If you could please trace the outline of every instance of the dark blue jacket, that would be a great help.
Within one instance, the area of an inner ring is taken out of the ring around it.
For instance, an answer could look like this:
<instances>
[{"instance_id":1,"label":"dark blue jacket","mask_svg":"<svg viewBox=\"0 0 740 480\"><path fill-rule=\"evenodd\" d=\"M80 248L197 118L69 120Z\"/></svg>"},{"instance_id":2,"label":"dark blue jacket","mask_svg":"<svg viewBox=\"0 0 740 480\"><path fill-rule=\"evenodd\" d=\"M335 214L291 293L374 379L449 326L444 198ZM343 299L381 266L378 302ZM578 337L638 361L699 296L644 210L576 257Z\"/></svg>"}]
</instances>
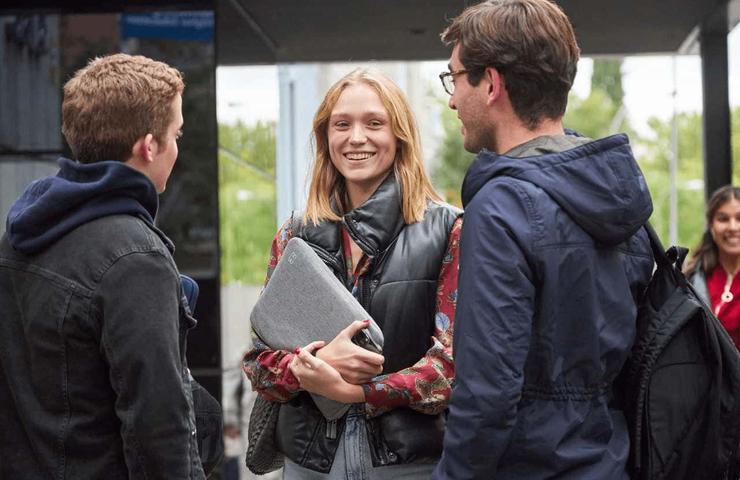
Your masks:
<instances>
[{"instance_id":1,"label":"dark blue jacket","mask_svg":"<svg viewBox=\"0 0 740 480\"><path fill-rule=\"evenodd\" d=\"M185 359L187 332L194 324L172 255L172 244L152 223L158 204L156 189L145 175L119 162L101 162L85 165L62 159L59 174L32 183L11 209L7 223L7 233L0 241L0 474L0 478L59 479L91 479L95 478L204 479L198 451L191 382Z\"/></svg>"},{"instance_id":2,"label":"dark blue jacket","mask_svg":"<svg viewBox=\"0 0 740 480\"><path fill-rule=\"evenodd\" d=\"M653 260L647 237L641 227L653 211L648 189L624 135L617 135L561 152L514 159L483 150L468 171L462 188L466 219L462 231L458 305L455 324L454 353L457 374L448 417L444 452L435 479L623 479L630 446L624 415L613 403L612 384L630 351L635 335L636 303L652 272Z\"/></svg>"}]
</instances>

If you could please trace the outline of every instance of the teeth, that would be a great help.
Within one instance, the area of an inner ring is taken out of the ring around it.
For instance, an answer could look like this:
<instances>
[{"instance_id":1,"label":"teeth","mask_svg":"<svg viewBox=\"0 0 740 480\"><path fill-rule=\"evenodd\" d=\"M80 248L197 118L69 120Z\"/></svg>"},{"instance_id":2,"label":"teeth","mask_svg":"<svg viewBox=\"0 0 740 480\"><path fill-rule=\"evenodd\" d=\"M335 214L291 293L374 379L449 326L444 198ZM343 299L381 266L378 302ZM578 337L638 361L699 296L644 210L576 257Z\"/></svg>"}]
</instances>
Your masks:
<instances>
[{"instance_id":1,"label":"teeth","mask_svg":"<svg viewBox=\"0 0 740 480\"><path fill-rule=\"evenodd\" d=\"M369 158L374 155L374 153L362 152L360 153L347 153L346 152L345 157L351 160L364 160Z\"/></svg>"}]
</instances>

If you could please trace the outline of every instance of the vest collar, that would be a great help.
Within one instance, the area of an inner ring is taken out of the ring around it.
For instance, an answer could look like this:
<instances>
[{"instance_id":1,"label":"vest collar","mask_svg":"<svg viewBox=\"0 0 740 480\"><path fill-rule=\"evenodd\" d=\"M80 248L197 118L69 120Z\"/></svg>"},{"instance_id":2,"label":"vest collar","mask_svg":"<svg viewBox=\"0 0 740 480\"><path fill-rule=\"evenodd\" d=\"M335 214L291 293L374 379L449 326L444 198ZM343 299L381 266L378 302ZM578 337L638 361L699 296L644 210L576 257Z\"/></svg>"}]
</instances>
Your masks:
<instances>
[{"instance_id":1,"label":"vest collar","mask_svg":"<svg viewBox=\"0 0 740 480\"><path fill-rule=\"evenodd\" d=\"M352 238L365 254L374 257L386 249L391 242L395 239L405 225L401 209L401 197L400 186L395 178L394 172L393 170L370 197L361 205L343 215L342 223L347 229Z\"/></svg>"}]
</instances>

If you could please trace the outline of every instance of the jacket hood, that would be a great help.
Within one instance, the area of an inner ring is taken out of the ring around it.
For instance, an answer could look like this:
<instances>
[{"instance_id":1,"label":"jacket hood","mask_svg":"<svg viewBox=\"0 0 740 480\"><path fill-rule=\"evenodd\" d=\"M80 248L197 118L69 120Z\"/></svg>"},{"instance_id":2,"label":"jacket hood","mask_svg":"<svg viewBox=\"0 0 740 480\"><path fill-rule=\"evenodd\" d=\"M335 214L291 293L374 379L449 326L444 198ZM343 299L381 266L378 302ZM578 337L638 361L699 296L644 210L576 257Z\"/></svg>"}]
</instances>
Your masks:
<instances>
[{"instance_id":1,"label":"jacket hood","mask_svg":"<svg viewBox=\"0 0 740 480\"><path fill-rule=\"evenodd\" d=\"M498 176L508 176L529 182L541 188L582 228L598 242L610 245L621 243L630 237L647 222L653 208L646 182L634 158L626 135L621 134L590 142L566 151L519 158L509 157L485 150L478 155L467 172L462 189L462 198L464 207L488 181Z\"/></svg>"},{"instance_id":2,"label":"jacket hood","mask_svg":"<svg viewBox=\"0 0 740 480\"><path fill-rule=\"evenodd\" d=\"M32 182L11 207L6 222L6 230L11 247L23 253L30 254L40 252L77 227L92 220L110 215L127 214L138 216L151 225L158 209L158 197L154 185L144 174L120 162L114 161L104 161L88 164L83 164L61 157L58 161L60 169L56 175L43 178Z\"/></svg>"}]
</instances>

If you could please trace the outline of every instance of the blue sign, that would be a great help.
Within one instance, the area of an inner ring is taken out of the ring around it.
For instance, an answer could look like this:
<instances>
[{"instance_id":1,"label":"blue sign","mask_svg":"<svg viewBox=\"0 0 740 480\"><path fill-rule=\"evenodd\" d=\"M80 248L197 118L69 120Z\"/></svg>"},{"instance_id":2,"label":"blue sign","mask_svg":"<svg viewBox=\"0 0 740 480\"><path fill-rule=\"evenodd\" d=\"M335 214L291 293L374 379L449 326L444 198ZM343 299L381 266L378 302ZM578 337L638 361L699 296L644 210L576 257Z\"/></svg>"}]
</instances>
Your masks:
<instances>
[{"instance_id":1,"label":"blue sign","mask_svg":"<svg viewBox=\"0 0 740 480\"><path fill-rule=\"evenodd\" d=\"M214 36L214 11L194 11L190 12L163 12L135 14L121 14L121 35L123 39L134 38L166 39L177 40L211 41Z\"/></svg>"}]
</instances>

